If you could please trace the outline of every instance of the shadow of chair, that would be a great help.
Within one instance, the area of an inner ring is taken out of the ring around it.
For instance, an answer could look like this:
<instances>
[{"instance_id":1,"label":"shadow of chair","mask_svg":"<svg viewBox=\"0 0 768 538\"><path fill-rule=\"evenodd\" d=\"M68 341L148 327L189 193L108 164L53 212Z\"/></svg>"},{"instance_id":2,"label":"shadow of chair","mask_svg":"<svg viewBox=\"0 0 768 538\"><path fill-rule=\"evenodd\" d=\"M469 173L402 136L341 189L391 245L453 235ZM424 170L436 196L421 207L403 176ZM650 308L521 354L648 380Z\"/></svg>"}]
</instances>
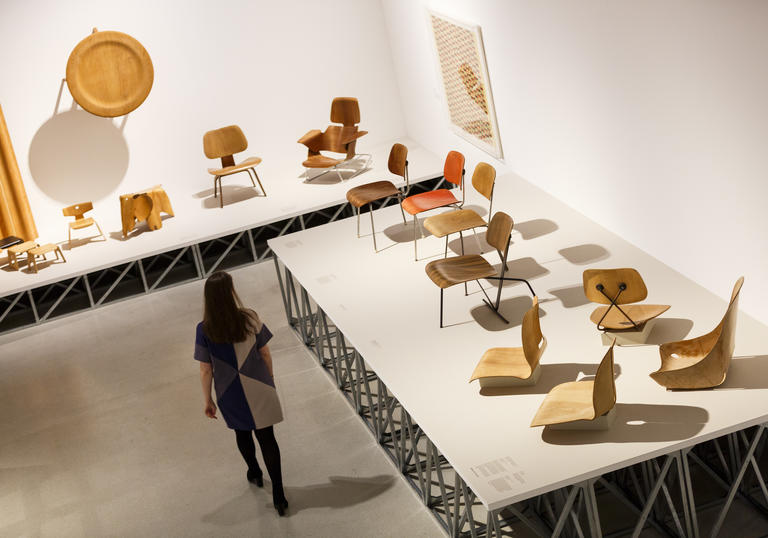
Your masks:
<instances>
[{"instance_id":1,"label":"shadow of chair","mask_svg":"<svg viewBox=\"0 0 768 538\"><path fill-rule=\"evenodd\" d=\"M659 348L661 359L661 367L650 375L656 382L668 389L701 389L719 386L725 381L735 346L735 336L739 294L745 278L740 277L734 286L728 308L720 323L709 333L696 338L663 344Z\"/></svg>"},{"instance_id":2,"label":"shadow of chair","mask_svg":"<svg viewBox=\"0 0 768 538\"><path fill-rule=\"evenodd\" d=\"M250 157L239 163L235 163L234 154L239 153L248 148L248 141L238 125L232 125L206 132L203 138L204 154L211 159L221 158L221 168L209 168L208 172L214 176L214 197L219 197L220 208L223 208L223 195L221 187L221 178L227 176L242 172L247 172L253 186L255 188L254 175L264 196L266 193L254 168L263 160L258 157Z\"/></svg>"}]
</instances>

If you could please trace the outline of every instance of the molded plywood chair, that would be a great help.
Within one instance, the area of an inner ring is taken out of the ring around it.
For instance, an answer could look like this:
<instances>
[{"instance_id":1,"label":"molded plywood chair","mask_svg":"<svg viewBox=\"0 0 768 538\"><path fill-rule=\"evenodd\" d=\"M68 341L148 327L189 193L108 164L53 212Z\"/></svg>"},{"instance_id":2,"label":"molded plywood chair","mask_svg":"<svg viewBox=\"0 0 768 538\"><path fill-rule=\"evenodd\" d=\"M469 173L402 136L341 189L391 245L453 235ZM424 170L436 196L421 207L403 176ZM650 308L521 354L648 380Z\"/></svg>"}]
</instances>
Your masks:
<instances>
[{"instance_id":1,"label":"molded plywood chair","mask_svg":"<svg viewBox=\"0 0 768 538\"><path fill-rule=\"evenodd\" d=\"M729 305L723 318L714 330L707 334L693 339L667 343L660 346L661 367L650 375L657 383L669 389L700 389L716 387L724 383L733 354L735 343L735 336L739 294L745 278L740 277L734 286Z\"/></svg>"},{"instance_id":2,"label":"molded plywood chair","mask_svg":"<svg viewBox=\"0 0 768 538\"><path fill-rule=\"evenodd\" d=\"M368 131L359 131L357 125L360 121L360 113L358 99L349 97L337 97L332 100L330 121L339 125L329 125L324 132L317 129L311 130L297 141L308 147L308 156L302 165L308 169L329 169L311 179L314 179L330 171L335 170L340 180L344 180L338 169L338 165L351 160L360 155L368 156L366 167L370 160L370 154L356 154L356 140L365 135ZM322 151L328 151L334 153L342 153L346 156L341 159L332 158L319 153Z\"/></svg>"},{"instance_id":3,"label":"molded plywood chair","mask_svg":"<svg viewBox=\"0 0 768 538\"><path fill-rule=\"evenodd\" d=\"M223 208L223 195L221 187L221 178L240 172L247 172L252 183L255 188L254 175L263 195L267 195L254 168L263 160L258 157L250 157L236 165L233 155L244 151L248 146L247 139L238 125L232 125L226 127L206 132L203 138L204 152L209 159L221 158L221 168L209 168L208 172L214 176L214 196L218 196L220 200L220 207Z\"/></svg>"},{"instance_id":4,"label":"molded plywood chair","mask_svg":"<svg viewBox=\"0 0 768 538\"><path fill-rule=\"evenodd\" d=\"M523 317L522 328L522 347L492 348L486 351L473 372L470 382L478 379L481 387L501 387L510 386L533 385L537 382L540 372L539 361L546 347L546 340L542 334L540 326L538 297L534 296L532 306Z\"/></svg>"},{"instance_id":5,"label":"molded plywood chair","mask_svg":"<svg viewBox=\"0 0 768 538\"><path fill-rule=\"evenodd\" d=\"M360 237L360 214L362 206L369 205L369 212L371 221L374 250L378 253L376 242L372 202L386 199L392 196L397 196L401 204L403 193L390 181L384 180L370 183L353 188L348 191L346 196L350 204L356 208L357 218L357 236ZM405 181L405 196L409 189L408 164L407 158L408 148L402 144L397 143L392 146L389 156L388 168L391 173L401 176ZM400 206L404 224L406 224L405 216Z\"/></svg>"},{"instance_id":6,"label":"molded plywood chair","mask_svg":"<svg viewBox=\"0 0 768 538\"><path fill-rule=\"evenodd\" d=\"M559 429L605 429L610 426L611 414L616 402L616 391L614 377L614 364L613 355L614 345L611 345L598 367L594 380L584 380L564 383L556 386L548 393L531 423L531 427L560 425Z\"/></svg>"},{"instance_id":7,"label":"molded plywood chair","mask_svg":"<svg viewBox=\"0 0 768 538\"><path fill-rule=\"evenodd\" d=\"M444 179L450 183L460 187L462 194L461 202L456 198L451 190L445 189L438 189L410 196L402 202L403 209L413 216L414 234L414 247L415 259L418 260L417 249L417 230L418 224L417 215L422 212L442 207L454 205L460 208L464 202L464 177L465 173L464 166L464 155L456 151L450 151L446 158L444 166Z\"/></svg>"},{"instance_id":8,"label":"molded plywood chair","mask_svg":"<svg viewBox=\"0 0 768 538\"><path fill-rule=\"evenodd\" d=\"M71 230L77 230L92 226L96 226L102 238L106 239L98 223L92 217L84 217L85 213L93 209L93 205L91 201L78 204L76 204L63 208L62 212L64 216L70 217L74 216L76 221L69 222L68 239L69 248L71 248Z\"/></svg>"},{"instance_id":9,"label":"molded plywood chair","mask_svg":"<svg viewBox=\"0 0 768 538\"><path fill-rule=\"evenodd\" d=\"M499 281L496 302L492 303L484 288L480 286L485 296L484 303L498 316L506 323L510 323L499 313L501 292L503 281L516 281L525 282L534 297L535 293L527 280L505 276L510 239L513 223L512 218L504 212L497 212L493 217L488 227L487 242L496 249L501 259L501 265L498 273L485 258L479 255L465 255L435 260L426 265L425 269L428 276L440 289L440 327L443 328L443 301L444 289L454 285L468 282L473 280L478 281L482 278Z\"/></svg>"},{"instance_id":10,"label":"molded plywood chair","mask_svg":"<svg viewBox=\"0 0 768 538\"><path fill-rule=\"evenodd\" d=\"M461 253L464 254L464 246L462 232L479 227L487 226L487 222L476 212L470 209L460 209L427 218L423 225L434 237L446 237L445 254L447 258L448 242L450 234L459 232L461 241ZM493 195L496 176L496 169L488 163L482 162L476 166L472 176L472 185L479 193L489 201L488 219L492 217L492 209Z\"/></svg>"},{"instance_id":11,"label":"molded plywood chair","mask_svg":"<svg viewBox=\"0 0 768 538\"><path fill-rule=\"evenodd\" d=\"M621 306L640 301L647 297L647 289L638 271L631 268L622 268L618 269L593 269L585 270L583 274L583 287L586 297L592 302L610 305L596 308L589 318L597 325L599 330L614 330L633 329L638 330L648 321L658 316L670 308L670 305L637 305Z\"/></svg>"}]
</instances>

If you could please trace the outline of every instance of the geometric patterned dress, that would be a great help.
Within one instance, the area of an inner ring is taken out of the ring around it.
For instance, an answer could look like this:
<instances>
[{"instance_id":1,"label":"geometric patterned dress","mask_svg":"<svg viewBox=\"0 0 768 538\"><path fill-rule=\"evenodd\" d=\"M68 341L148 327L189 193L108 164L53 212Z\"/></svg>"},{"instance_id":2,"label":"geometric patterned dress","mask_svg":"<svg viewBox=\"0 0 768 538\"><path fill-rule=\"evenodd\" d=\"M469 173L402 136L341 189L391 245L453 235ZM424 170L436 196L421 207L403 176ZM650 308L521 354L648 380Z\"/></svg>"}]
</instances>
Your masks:
<instances>
[{"instance_id":1,"label":"geometric patterned dress","mask_svg":"<svg viewBox=\"0 0 768 538\"><path fill-rule=\"evenodd\" d=\"M273 336L266 326L257 321L255 329L249 327L248 336L244 341L235 343L214 343L205 336L202 323L197 324L194 360L212 364L214 386L218 407L229 429L252 430L268 427L282 421L283 415L274 382L259 351Z\"/></svg>"}]
</instances>

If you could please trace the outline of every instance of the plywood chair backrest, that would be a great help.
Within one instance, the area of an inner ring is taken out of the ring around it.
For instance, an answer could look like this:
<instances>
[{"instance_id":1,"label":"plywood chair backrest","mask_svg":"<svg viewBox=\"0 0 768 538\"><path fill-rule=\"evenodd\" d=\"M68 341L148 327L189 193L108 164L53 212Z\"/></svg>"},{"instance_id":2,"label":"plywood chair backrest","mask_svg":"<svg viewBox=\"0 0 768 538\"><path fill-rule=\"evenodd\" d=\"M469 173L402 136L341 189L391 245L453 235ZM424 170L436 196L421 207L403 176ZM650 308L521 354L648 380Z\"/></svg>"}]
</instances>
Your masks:
<instances>
[{"instance_id":1,"label":"plywood chair backrest","mask_svg":"<svg viewBox=\"0 0 768 538\"><path fill-rule=\"evenodd\" d=\"M717 362L720 369L723 373L726 373L735 348L735 341L736 323L738 315L738 303L740 291L744 281L744 277L740 277L735 284L732 293L731 300L724 316L717 328L712 332L719 333L717 340L712 350L707 356L705 360Z\"/></svg>"},{"instance_id":2,"label":"plywood chair backrest","mask_svg":"<svg viewBox=\"0 0 768 538\"><path fill-rule=\"evenodd\" d=\"M229 126L206 132L203 138L204 152L207 157L213 159L218 158L222 158L222 166L230 166L234 165L234 160L232 156L243 151L249 146L246 138L239 126L235 125Z\"/></svg>"},{"instance_id":3,"label":"plywood chair backrest","mask_svg":"<svg viewBox=\"0 0 768 538\"><path fill-rule=\"evenodd\" d=\"M329 151L337 153L343 153L347 154L347 158L354 158L356 141L351 142L346 144L342 143L343 127L336 125L329 125L323 134L320 144L320 151Z\"/></svg>"},{"instance_id":4,"label":"plywood chair backrest","mask_svg":"<svg viewBox=\"0 0 768 538\"><path fill-rule=\"evenodd\" d=\"M360 112L358 100L357 98L347 97L338 97L333 99L331 107L330 121L333 123L338 123L347 126L352 126L358 124L360 121Z\"/></svg>"},{"instance_id":5,"label":"plywood chair backrest","mask_svg":"<svg viewBox=\"0 0 768 538\"><path fill-rule=\"evenodd\" d=\"M475 190L490 201L493 195L494 186L496 178L496 169L491 165L484 162L479 162L475 169L472 176L472 184Z\"/></svg>"},{"instance_id":6,"label":"plywood chair backrest","mask_svg":"<svg viewBox=\"0 0 768 538\"><path fill-rule=\"evenodd\" d=\"M511 217L502 211L497 211L493 216L487 230L486 237L486 241L500 252L506 255L506 250L508 246L511 232L513 228L514 223Z\"/></svg>"},{"instance_id":7,"label":"plywood chair backrest","mask_svg":"<svg viewBox=\"0 0 768 538\"><path fill-rule=\"evenodd\" d=\"M604 356L597 370L594 381L593 394L593 406L596 418L606 413L612 409L616 402L616 392L614 374L614 354L615 338L614 341Z\"/></svg>"},{"instance_id":8,"label":"plywood chair backrest","mask_svg":"<svg viewBox=\"0 0 768 538\"><path fill-rule=\"evenodd\" d=\"M463 181L465 160L464 155L456 151L449 151L444 164L444 174L445 180L450 182L463 188Z\"/></svg>"},{"instance_id":9,"label":"plywood chair backrest","mask_svg":"<svg viewBox=\"0 0 768 538\"><path fill-rule=\"evenodd\" d=\"M404 145L396 142L392 147L389 155L388 166L389 171L393 174L398 175L404 178L406 177L407 160L408 148Z\"/></svg>"},{"instance_id":10,"label":"plywood chair backrest","mask_svg":"<svg viewBox=\"0 0 768 538\"><path fill-rule=\"evenodd\" d=\"M601 304L611 304L610 300L599 290L597 286L602 286L606 296L613 298L617 296L616 304L625 304L640 301L647 297L647 289L643 280L638 271L632 268L620 268L618 269L588 269L583 272L583 287L585 295L590 301ZM622 286L626 287L618 296Z\"/></svg>"},{"instance_id":11,"label":"plywood chair backrest","mask_svg":"<svg viewBox=\"0 0 768 538\"><path fill-rule=\"evenodd\" d=\"M78 220L82 219L84 214L85 213L93 209L93 205L91 201L76 204L63 208L62 212L64 216L68 216L69 217L74 216Z\"/></svg>"},{"instance_id":12,"label":"plywood chair backrest","mask_svg":"<svg viewBox=\"0 0 768 538\"><path fill-rule=\"evenodd\" d=\"M539 316L539 306L538 297L534 295L532 307L525 313L522 324L522 341L525 358L533 370L537 364L544 350L544 345L542 345L544 338L541 331Z\"/></svg>"}]
</instances>

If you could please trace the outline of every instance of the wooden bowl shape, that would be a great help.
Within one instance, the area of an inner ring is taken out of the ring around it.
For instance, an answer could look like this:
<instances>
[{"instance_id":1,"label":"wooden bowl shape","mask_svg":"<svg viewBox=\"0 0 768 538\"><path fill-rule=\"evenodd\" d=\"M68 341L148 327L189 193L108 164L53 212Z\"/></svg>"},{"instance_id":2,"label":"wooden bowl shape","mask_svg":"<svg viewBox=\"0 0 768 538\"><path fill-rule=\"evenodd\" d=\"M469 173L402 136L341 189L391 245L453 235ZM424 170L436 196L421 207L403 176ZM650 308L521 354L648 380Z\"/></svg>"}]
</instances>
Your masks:
<instances>
[{"instance_id":1,"label":"wooden bowl shape","mask_svg":"<svg viewBox=\"0 0 768 538\"><path fill-rule=\"evenodd\" d=\"M152 62L145 48L133 37L117 31L96 31L95 28L93 33L81 41L70 54L66 69L66 79L69 90L76 102L84 109L92 114L104 117L115 117L124 115L134 110L143 103L152 88L154 73Z\"/></svg>"}]
</instances>

